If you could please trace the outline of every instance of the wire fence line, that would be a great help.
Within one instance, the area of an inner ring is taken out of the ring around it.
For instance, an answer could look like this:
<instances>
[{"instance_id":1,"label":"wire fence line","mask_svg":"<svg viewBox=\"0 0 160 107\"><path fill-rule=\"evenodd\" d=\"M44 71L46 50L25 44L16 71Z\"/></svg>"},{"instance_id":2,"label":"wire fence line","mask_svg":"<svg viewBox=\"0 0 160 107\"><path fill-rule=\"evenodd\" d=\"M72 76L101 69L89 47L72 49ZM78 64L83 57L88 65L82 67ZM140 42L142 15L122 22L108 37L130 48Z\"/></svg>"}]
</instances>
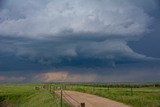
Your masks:
<instances>
[{"instance_id":1,"label":"wire fence line","mask_svg":"<svg viewBox=\"0 0 160 107\"><path fill-rule=\"evenodd\" d=\"M76 104L78 107L84 107L84 106L81 106L83 104L65 92L64 90L56 91L56 92L58 95L63 95L61 96L66 101L72 105L70 105L71 107L75 107L75 104L74 105L72 101L74 101L74 103L76 103ZM71 101L71 100L73 100ZM62 106L61 106L62 107Z\"/></svg>"},{"instance_id":2,"label":"wire fence line","mask_svg":"<svg viewBox=\"0 0 160 107\"><path fill-rule=\"evenodd\" d=\"M61 89L62 91L62 96L64 100L62 101L66 102L65 101L69 103L71 107L76 107L72 104L80 104L80 102L75 100L73 96L66 91L64 90L72 90L87 93L89 92L91 94L99 94L103 96L114 96L114 92L115 93L122 96L132 96L134 97L138 95L139 94L148 93L159 94L160 91L155 89L156 90L152 90L152 88L158 88L160 87L160 83L159 86L157 82L157 84L146 85L140 84L133 85L135 84L117 84L101 85L102 84L98 85L91 84L86 85L80 84L67 84L63 83L65 84L46 84L42 87L40 87L51 91L51 92L55 91L54 92L59 95L57 96L61 96ZM56 93L59 91L60 94ZM148 88L147 90L143 88ZM58 98L58 102L60 101ZM84 107L82 106L80 105L80 107Z\"/></svg>"},{"instance_id":3,"label":"wire fence line","mask_svg":"<svg viewBox=\"0 0 160 107\"><path fill-rule=\"evenodd\" d=\"M61 97L62 98L66 101L71 104L71 107L75 107L76 104L78 107L85 107L85 102L83 106L82 102L80 102L73 98L71 95L67 94L65 90L69 90L71 88L75 89L73 88L75 87L70 86L72 87L60 86L56 87L55 85L54 90L58 90L55 92L58 93ZM126 90L129 92L130 92L131 95L133 95L133 87L131 87L127 88L131 90ZM96 91L94 90L99 89L103 90L103 86L102 88L99 88L91 87L92 91ZM108 86L108 87L104 89L109 91L108 92L110 91L110 87ZM82 88L83 90L89 87L86 87L88 86Z\"/></svg>"},{"instance_id":4,"label":"wire fence line","mask_svg":"<svg viewBox=\"0 0 160 107\"><path fill-rule=\"evenodd\" d=\"M66 101L71 104L71 107L73 107L75 106L71 103L73 102L71 102L64 96L63 96Z\"/></svg>"},{"instance_id":5,"label":"wire fence line","mask_svg":"<svg viewBox=\"0 0 160 107\"><path fill-rule=\"evenodd\" d=\"M66 95L74 101L79 105L81 104L81 103L72 97L64 91L63 91L65 94Z\"/></svg>"}]
</instances>

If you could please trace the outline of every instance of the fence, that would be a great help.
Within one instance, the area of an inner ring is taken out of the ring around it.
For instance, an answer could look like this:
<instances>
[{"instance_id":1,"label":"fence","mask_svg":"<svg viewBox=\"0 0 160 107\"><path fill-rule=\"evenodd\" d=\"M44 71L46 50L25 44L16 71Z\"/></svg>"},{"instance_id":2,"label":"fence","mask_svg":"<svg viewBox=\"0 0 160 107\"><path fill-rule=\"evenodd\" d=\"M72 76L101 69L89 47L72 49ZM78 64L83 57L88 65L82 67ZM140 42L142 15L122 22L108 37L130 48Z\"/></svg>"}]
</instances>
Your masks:
<instances>
[{"instance_id":1,"label":"fence","mask_svg":"<svg viewBox=\"0 0 160 107\"><path fill-rule=\"evenodd\" d=\"M59 95L61 100L61 105L60 103L61 107L63 107L62 103L63 101L63 99L68 102L71 106L71 107L75 107L76 104L77 106L78 107L85 107L85 103L83 102L79 102L79 101L75 99L64 91L65 90L60 89L62 90L56 92L56 94L58 94ZM71 100L72 100L72 101L71 102ZM74 103L74 104L73 105L73 103Z\"/></svg>"},{"instance_id":2,"label":"fence","mask_svg":"<svg viewBox=\"0 0 160 107\"><path fill-rule=\"evenodd\" d=\"M113 85L115 84L107 85L103 85L105 86L99 85L85 85L79 84L81 85L73 84L50 84L52 85L48 86L48 90L52 91L53 92L55 90L59 90L59 96L61 96L61 101L62 103L65 99L66 102L70 103L72 107L74 107L73 102L78 104L75 105L80 105L77 107L85 107L85 103L75 100L72 96L68 94L64 91L61 89L68 90L72 90L82 92L93 94L94 94L105 97L109 98L113 96L114 98L114 95L119 96L129 96L134 98L136 96L146 94L156 94L160 93L160 91L155 89L156 90L152 90L152 88L157 88L160 86L158 85L151 85L153 84L145 85L137 85L132 84L126 85L118 85L120 84ZM147 90L143 88L148 88ZM61 104L61 107L63 106L61 102ZM71 101L72 98L72 103Z\"/></svg>"}]
</instances>

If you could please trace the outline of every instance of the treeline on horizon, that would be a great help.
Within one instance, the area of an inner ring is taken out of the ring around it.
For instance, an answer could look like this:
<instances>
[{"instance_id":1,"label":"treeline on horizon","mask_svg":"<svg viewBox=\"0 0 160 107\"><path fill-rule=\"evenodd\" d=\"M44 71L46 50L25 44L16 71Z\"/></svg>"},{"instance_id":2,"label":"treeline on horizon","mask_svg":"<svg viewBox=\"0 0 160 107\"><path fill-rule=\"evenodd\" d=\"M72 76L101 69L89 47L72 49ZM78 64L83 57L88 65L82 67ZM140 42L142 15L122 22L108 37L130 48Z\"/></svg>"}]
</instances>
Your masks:
<instances>
[{"instance_id":1,"label":"treeline on horizon","mask_svg":"<svg viewBox=\"0 0 160 107\"><path fill-rule=\"evenodd\" d=\"M70 85L70 86L74 85L75 87L75 85L80 86L78 85L82 86L97 87L105 87L118 88L118 87L121 88L132 88L130 87L134 88L138 88L149 87L160 87L160 82L157 82L153 83L155 82L149 83L115 83L117 82L111 83L81 83L83 82L79 83L69 83L65 82L67 83L63 83L57 82L59 83L50 83L53 84L58 84L56 85L61 84L64 86Z\"/></svg>"}]
</instances>

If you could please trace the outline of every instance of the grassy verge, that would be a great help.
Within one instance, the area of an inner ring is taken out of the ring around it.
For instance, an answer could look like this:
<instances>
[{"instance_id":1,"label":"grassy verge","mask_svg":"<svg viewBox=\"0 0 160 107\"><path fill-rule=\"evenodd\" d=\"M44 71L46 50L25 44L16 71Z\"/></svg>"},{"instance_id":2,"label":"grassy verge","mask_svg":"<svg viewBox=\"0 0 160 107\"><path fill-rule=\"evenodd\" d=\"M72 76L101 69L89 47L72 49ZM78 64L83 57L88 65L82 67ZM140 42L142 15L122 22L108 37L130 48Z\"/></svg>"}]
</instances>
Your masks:
<instances>
[{"instance_id":1,"label":"grassy verge","mask_svg":"<svg viewBox=\"0 0 160 107\"><path fill-rule=\"evenodd\" d=\"M160 107L160 88L156 87L149 87L137 88L133 88L133 91L131 91L131 88L109 88L108 90L108 87L99 87L87 86L83 86L77 85L79 86L74 85L72 86L67 86L68 88L66 89L72 90L88 93L93 94L104 97L111 99L131 105L134 107Z\"/></svg>"},{"instance_id":2,"label":"grassy verge","mask_svg":"<svg viewBox=\"0 0 160 107\"><path fill-rule=\"evenodd\" d=\"M34 94L30 96L25 98L25 97L20 99L18 102L18 103L17 107L28 107L29 104L29 107L60 107L60 100L53 92L53 96L49 91L45 90L41 90L39 91ZM69 107L69 106L68 104L64 102L63 105L63 107Z\"/></svg>"},{"instance_id":3,"label":"grassy verge","mask_svg":"<svg viewBox=\"0 0 160 107\"><path fill-rule=\"evenodd\" d=\"M38 86L36 85L31 84L29 85L0 85L0 107L60 107L60 101L59 97L58 97L53 93L52 95L48 90L44 89L35 90L35 86ZM63 102L63 107L69 107L69 105L65 102ZM40 86L42 86L41 84Z\"/></svg>"}]
</instances>

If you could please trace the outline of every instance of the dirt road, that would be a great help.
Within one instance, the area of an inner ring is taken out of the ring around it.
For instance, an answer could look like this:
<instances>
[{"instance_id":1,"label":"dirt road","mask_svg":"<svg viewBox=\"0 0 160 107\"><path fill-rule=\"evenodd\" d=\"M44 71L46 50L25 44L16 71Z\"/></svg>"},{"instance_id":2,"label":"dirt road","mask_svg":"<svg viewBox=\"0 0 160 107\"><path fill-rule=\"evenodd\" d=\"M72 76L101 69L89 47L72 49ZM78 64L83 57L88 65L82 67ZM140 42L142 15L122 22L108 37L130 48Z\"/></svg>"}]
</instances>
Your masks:
<instances>
[{"instance_id":1,"label":"dirt road","mask_svg":"<svg viewBox=\"0 0 160 107\"><path fill-rule=\"evenodd\" d=\"M99 97L95 95L88 94L74 91L63 91L63 97L65 100L73 105L73 107L80 107L80 103L85 103L85 107L131 107L122 103L118 102L105 98ZM56 91L57 94L60 95L60 91Z\"/></svg>"}]
</instances>

